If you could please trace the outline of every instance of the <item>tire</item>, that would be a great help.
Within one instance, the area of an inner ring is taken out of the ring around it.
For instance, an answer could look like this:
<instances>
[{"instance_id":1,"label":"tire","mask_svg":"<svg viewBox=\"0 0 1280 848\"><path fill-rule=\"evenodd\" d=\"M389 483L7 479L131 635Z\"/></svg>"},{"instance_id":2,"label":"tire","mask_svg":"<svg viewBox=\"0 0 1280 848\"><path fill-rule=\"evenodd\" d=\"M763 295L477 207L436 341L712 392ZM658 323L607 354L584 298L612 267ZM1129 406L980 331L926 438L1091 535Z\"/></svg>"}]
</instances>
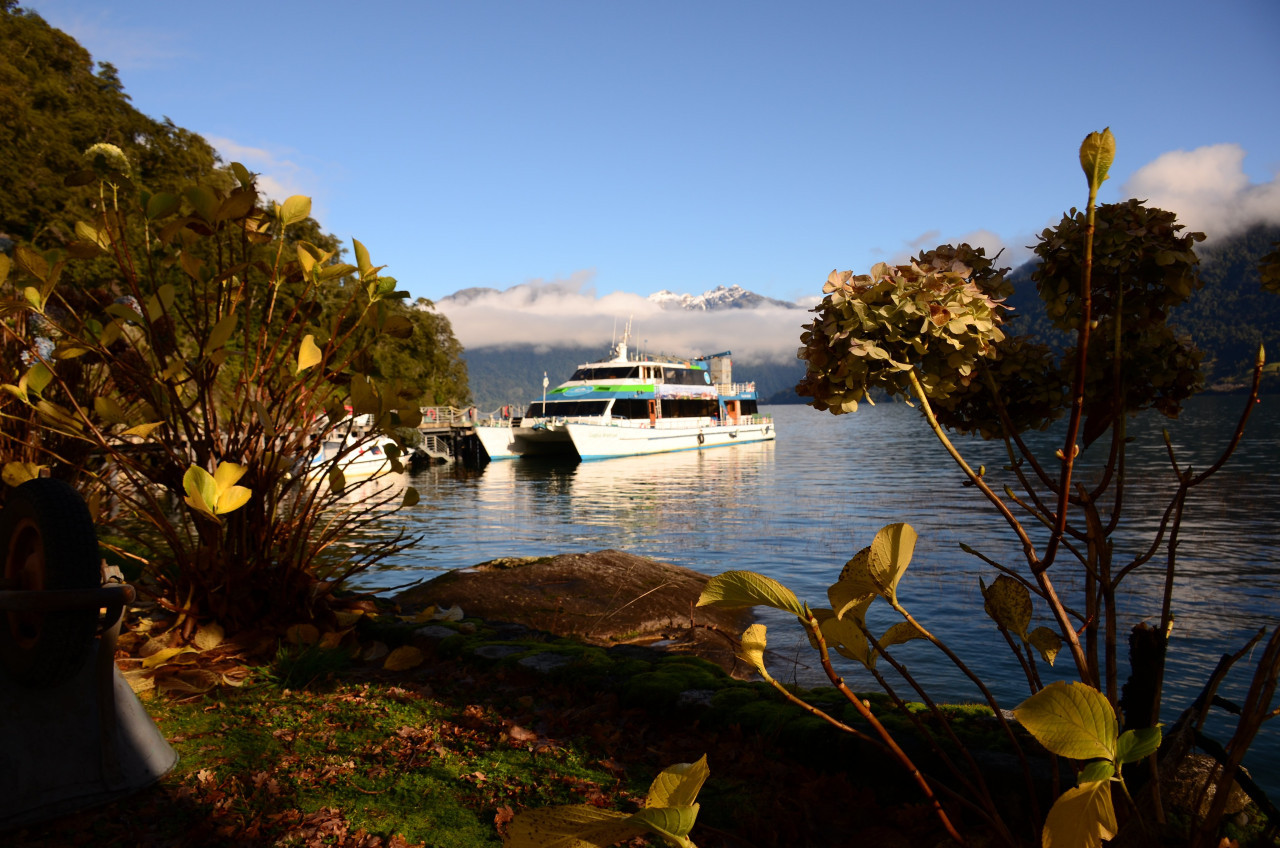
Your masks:
<instances>
[{"instance_id":1,"label":"tire","mask_svg":"<svg viewBox=\"0 0 1280 848\"><path fill-rule=\"evenodd\" d=\"M0 515L0 572L10 587L21 590L95 589L101 584L100 557L93 523L83 499L66 483L58 480L42 478L31 480L9 491ZM75 675L87 660L97 629L98 609L81 609L45 613L23 612L0 612L0 664L12 679L29 687L50 688Z\"/></svg>"}]
</instances>

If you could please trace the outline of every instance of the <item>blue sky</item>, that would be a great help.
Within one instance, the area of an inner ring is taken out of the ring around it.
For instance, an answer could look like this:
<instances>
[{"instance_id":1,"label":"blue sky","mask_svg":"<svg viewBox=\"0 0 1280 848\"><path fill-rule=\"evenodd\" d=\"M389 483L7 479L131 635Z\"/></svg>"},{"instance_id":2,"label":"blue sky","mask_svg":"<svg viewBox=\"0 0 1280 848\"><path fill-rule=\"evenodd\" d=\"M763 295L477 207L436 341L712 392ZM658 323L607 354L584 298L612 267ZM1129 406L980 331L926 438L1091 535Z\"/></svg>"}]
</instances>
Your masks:
<instances>
[{"instance_id":1,"label":"blue sky","mask_svg":"<svg viewBox=\"0 0 1280 848\"><path fill-rule=\"evenodd\" d=\"M533 285L578 298L570 309L664 289L692 293L732 284L787 301L814 298L833 267L858 272L940 242L970 240L1024 260L1035 234L1086 198L1076 151L1084 134L1110 125L1117 138L1117 161L1101 200L1145 196L1213 236L1258 220L1280 220L1279 5L1272 0L1038 3L864 2L240 2L28 0L22 4L80 40L97 60L115 63L136 108L205 135L224 155L260 172L273 195L308 194L322 226L345 241L358 237L412 295L438 299L463 288Z\"/></svg>"}]
</instances>

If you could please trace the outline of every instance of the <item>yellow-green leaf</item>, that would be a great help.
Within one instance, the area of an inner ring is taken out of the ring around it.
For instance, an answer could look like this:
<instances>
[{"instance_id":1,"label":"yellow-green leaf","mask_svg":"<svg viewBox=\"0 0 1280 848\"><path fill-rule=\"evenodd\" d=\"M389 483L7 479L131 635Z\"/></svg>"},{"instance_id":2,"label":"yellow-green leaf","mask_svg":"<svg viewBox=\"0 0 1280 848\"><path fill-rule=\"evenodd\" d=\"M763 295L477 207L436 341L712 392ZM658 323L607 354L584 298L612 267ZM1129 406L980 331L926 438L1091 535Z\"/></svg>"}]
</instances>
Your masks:
<instances>
[{"instance_id":1,"label":"yellow-green leaf","mask_svg":"<svg viewBox=\"0 0 1280 848\"><path fill-rule=\"evenodd\" d=\"M1091 132L1082 142L1079 153L1081 165L1089 183L1091 190L1095 192L1108 177L1108 173L1115 156L1115 139L1108 126L1103 132Z\"/></svg>"},{"instance_id":2,"label":"yellow-green leaf","mask_svg":"<svg viewBox=\"0 0 1280 848\"><path fill-rule=\"evenodd\" d=\"M215 508L215 514L221 515L235 511L248 502L252 495L252 491L246 487L236 486L231 486L220 492Z\"/></svg>"},{"instance_id":3,"label":"yellow-green leaf","mask_svg":"<svg viewBox=\"0 0 1280 848\"><path fill-rule=\"evenodd\" d=\"M420 665L425 658L421 650L413 646L405 645L396 648L388 654L383 663L383 669L390 671L403 671Z\"/></svg>"},{"instance_id":4,"label":"yellow-green leaf","mask_svg":"<svg viewBox=\"0 0 1280 848\"><path fill-rule=\"evenodd\" d=\"M767 629L765 625L757 623L749 626L743 633L741 637L741 652L738 656L758 672L764 679L769 680L769 675L765 667L764 654L767 644Z\"/></svg>"},{"instance_id":5,"label":"yellow-green leaf","mask_svg":"<svg viewBox=\"0 0 1280 848\"><path fill-rule=\"evenodd\" d=\"M1156 752L1161 744L1162 732L1160 726L1147 728L1128 730L1121 734L1117 742L1116 751L1116 759L1122 764L1134 763Z\"/></svg>"},{"instance_id":6,"label":"yellow-green leaf","mask_svg":"<svg viewBox=\"0 0 1280 848\"><path fill-rule=\"evenodd\" d=\"M238 321L236 314L232 312L219 320L214 326L204 347L204 353L207 355L224 346L236 328Z\"/></svg>"},{"instance_id":7,"label":"yellow-green leaf","mask_svg":"<svg viewBox=\"0 0 1280 848\"><path fill-rule=\"evenodd\" d=\"M1046 627L1041 626L1034 629L1027 638L1028 643L1036 648L1046 662L1052 666L1062 646L1062 640L1058 634Z\"/></svg>"},{"instance_id":8,"label":"yellow-green leaf","mask_svg":"<svg viewBox=\"0 0 1280 848\"><path fill-rule=\"evenodd\" d=\"M311 213L311 198L300 195L295 195L288 198L280 208L279 213L282 223L286 226L302 221L309 217Z\"/></svg>"},{"instance_id":9,"label":"yellow-green leaf","mask_svg":"<svg viewBox=\"0 0 1280 848\"><path fill-rule=\"evenodd\" d=\"M682 763L668 767L655 778L650 787L644 803L644 807L681 807L693 805L702 786L709 775L709 769L704 755L695 763ZM761 639L763 644L763 633Z\"/></svg>"},{"instance_id":10,"label":"yellow-green leaf","mask_svg":"<svg viewBox=\"0 0 1280 848\"><path fill-rule=\"evenodd\" d=\"M27 391L40 395L52 380L53 375L49 368L41 362L37 362L30 367L25 377Z\"/></svg>"},{"instance_id":11,"label":"yellow-green leaf","mask_svg":"<svg viewBox=\"0 0 1280 848\"><path fill-rule=\"evenodd\" d=\"M832 616L820 621L820 628L823 637L829 646L843 656L861 663L869 669L874 667L877 658L871 650L869 642L864 631L853 617L839 618Z\"/></svg>"},{"instance_id":12,"label":"yellow-green leaf","mask_svg":"<svg viewBox=\"0 0 1280 848\"><path fill-rule=\"evenodd\" d=\"M736 570L723 573L712 578L704 588L698 600L698 606L708 605L735 608L763 605L789 612L799 617L803 615L803 608L793 592L776 580L753 572Z\"/></svg>"},{"instance_id":13,"label":"yellow-green leaf","mask_svg":"<svg viewBox=\"0 0 1280 848\"><path fill-rule=\"evenodd\" d=\"M917 535L910 525L903 523L896 523L882 528L876 535L870 547L869 560L869 569L871 578L877 585L886 599L896 603L896 586L909 564L913 553Z\"/></svg>"},{"instance_id":14,"label":"yellow-green leaf","mask_svg":"<svg viewBox=\"0 0 1280 848\"><path fill-rule=\"evenodd\" d=\"M410 486L406 488L401 505L403 507L410 507L416 505L420 500L420 495L418 491L415 487Z\"/></svg>"},{"instance_id":15,"label":"yellow-green leaf","mask_svg":"<svg viewBox=\"0 0 1280 848\"><path fill-rule=\"evenodd\" d=\"M1032 613L1032 602L1029 591L1025 585L1010 576L1001 574L988 588L980 579L981 590L984 598L984 608L989 617L1002 627L1026 640Z\"/></svg>"},{"instance_id":16,"label":"yellow-green leaf","mask_svg":"<svg viewBox=\"0 0 1280 848\"><path fill-rule=\"evenodd\" d=\"M516 815L509 825L503 848L601 848L640 836L645 832L645 827L630 821L626 814L585 805L570 805L525 810Z\"/></svg>"},{"instance_id":17,"label":"yellow-green leaf","mask_svg":"<svg viewBox=\"0 0 1280 848\"><path fill-rule=\"evenodd\" d=\"M1026 700L1014 710L1015 717L1042 745L1055 754L1074 759L1115 759L1118 725L1115 712L1108 700L1101 692L1080 682L1054 682Z\"/></svg>"},{"instance_id":18,"label":"yellow-green leaf","mask_svg":"<svg viewBox=\"0 0 1280 848\"><path fill-rule=\"evenodd\" d=\"M647 807L628 817L628 821L641 824L648 830L682 847L691 845L686 836L693 829L699 809L699 804L683 806Z\"/></svg>"},{"instance_id":19,"label":"yellow-green leaf","mask_svg":"<svg viewBox=\"0 0 1280 848\"><path fill-rule=\"evenodd\" d=\"M217 487L212 475L202 468L193 465L185 473L183 479L183 486L187 496L185 500L196 510L213 515L213 506L217 500Z\"/></svg>"},{"instance_id":20,"label":"yellow-green leaf","mask_svg":"<svg viewBox=\"0 0 1280 848\"><path fill-rule=\"evenodd\" d=\"M38 478L43 467L35 463L19 462L9 462L4 464L3 468L0 472L0 477L6 485L15 487L29 480Z\"/></svg>"},{"instance_id":21,"label":"yellow-green leaf","mask_svg":"<svg viewBox=\"0 0 1280 848\"><path fill-rule=\"evenodd\" d=\"M1111 795L1110 781L1097 781L1070 788L1060 796L1049 811L1042 833L1042 848L1101 848L1102 841L1112 839L1118 830Z\"/></svg>"},{"instance_id":22,"label":"yellow-green leaf","mask_svg":"<svg viewBox=\"0 0 1280 848\"><path fill-rule=\"evenodd\" d=\"M367 249L359 240L353 239L353 246L358 268L362 279L369 275L373 269Z\"/></svg>"},{"instance_id":23,"label":"yellow-green leaf","mask_svg":"<svg viewBox=\"0 0 1280 848\"><path fill-rule=\"evenodd\" d=\"M315 344L314 335L308 333L302 340L298 354L298 361L296 373L300 373L320 363L323 359L323 355L319 347Z\"/></svg>"},{"instance_id":24,"label":"yellow-green leaf","mask_svg":"<svg viewBox=\"0 0 1280 848\"><path fill-rule=\"evenodd\" d=\"M166 422L158 421L157 422L143 423L127 429L121 435L135 436L144 439L148 438L156 429L162 426Z\"/></svg>"},{"instance_id":25,"label":"yellow-green leaf","mask_svg":"<svg viewBox=\"0 0 1280 848\"><path fill-rule=\"evenodd\" d=\"M877 641L883 649L897 644L901 644L916 639L923 639L927 637L912 621L903 621L897 623L888 629Z\"/></svg>"},{"instance_id":26,"label":"yellow-green leaf","mask_svg":"<svg viewBox=\"0 0 1280 848\"><path fill-rule=\"evenodd\" d=\"M7 281L11 266L11 261L6 254L0 253L0 285Z\"/></svg>"},{"instance_id":27,"label":"yellow-green leaf","mask_svg":"<svg viewBox=\"0 0 1280 848\"><path fill-rule=\"evenodd\" d=\"M85 241L89 242L102 249L107 249L110 245L109 233L105 230L99 230L87 223L82 221L77 221L74 228L77 236Z\"/></svg>"}]
</instances>

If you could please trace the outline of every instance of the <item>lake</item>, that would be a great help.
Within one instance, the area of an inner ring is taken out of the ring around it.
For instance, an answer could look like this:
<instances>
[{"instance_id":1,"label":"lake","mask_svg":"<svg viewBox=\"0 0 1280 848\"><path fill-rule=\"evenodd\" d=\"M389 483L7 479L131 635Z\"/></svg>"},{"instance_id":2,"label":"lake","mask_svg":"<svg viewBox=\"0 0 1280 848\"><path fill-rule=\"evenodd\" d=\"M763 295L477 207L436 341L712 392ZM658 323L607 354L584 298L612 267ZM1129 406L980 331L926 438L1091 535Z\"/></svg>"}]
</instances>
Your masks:
<instances>
[{"instance_id":1,"label":"lake","mask_svg":"<svg viewBox=\"0 0 1280 848\"><path fill-rule=\"evenodd\" d=\"M1004 522L975 490L961 486L961 474L942 450L915 408L883 402L840 417L801 406L766 407L778 426L778 441L711 450L580 463L520 460L491 463L481 469L439 465L412 476L422 502L388 516L387 524L425 534L421 542L363 578L365 588L386 589L497 557L542 555L616 548L713 574L732 569L751 569L778 579L815 607L827 606L826 589L849 558L884 525L905 520L920 534L915 557L898 590L910 612L982 673L1007 708L1026 697L1022 675L984 611L977 578L993 581L995 571L958 547L963 542L1012 567L1021 561L1020 549ZM1167 723L1189 704L1223 653L1236 651L1256 630L1280 625L1280 398L1270 397L1254 408L1244 440L1228 465L1191 494L1182 528L1164 719ZM1213 461L1240 416L1243 396L1193 398L1177 422L1147 415L1131 426L1126 519L1116 535L1116 563L1148 546L1175 484L1159 429L1167 425L1178 461L1201 470ZM764 613L777 678L809 684L826 683L794 618ZM924 642L894 649L936 698L977 701L972 685ZM1159 556L1130 578L1123 592L1131 623L1158 620L1163 583ZM1245 762L1275 798L1280 789L1280 721L1275 721ZM993 480L1008 463L1003 444L963 438L959 443L971 465L985 464ZM1080 592L1068 562L1060 558L1054 579L1060 595ZM840 666L854 688L875 689L875 682L860 667ZM1060 443L1052 434L1028 437L1048 463ZM1224 691L1232 697L1243 695L1246 660ZM894 622L888 608L869 617L875 630ZM1032 625L1051 624L1040 603ZM1095 449L1082 456L1087 477ZM1211 726L1223 739L1224 719ZM1064 651L1058 668L1071 665Z\"/></svg>"}]
</instances>

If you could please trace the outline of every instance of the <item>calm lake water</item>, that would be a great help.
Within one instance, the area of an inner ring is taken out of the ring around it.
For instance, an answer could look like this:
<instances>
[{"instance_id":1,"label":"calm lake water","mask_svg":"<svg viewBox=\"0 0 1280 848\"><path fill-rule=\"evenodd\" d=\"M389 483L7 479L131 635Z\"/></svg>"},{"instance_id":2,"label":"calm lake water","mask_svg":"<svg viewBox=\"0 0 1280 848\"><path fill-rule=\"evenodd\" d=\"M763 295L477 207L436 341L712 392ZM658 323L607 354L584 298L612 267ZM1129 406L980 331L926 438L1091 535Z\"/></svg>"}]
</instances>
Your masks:
<instances>
[{"instance_id":1,"label":"calm lake water","mask_svg":"<svg viewBox=\"0 0 1280 848\"><path fill-rule=\"evenodd\" d=\"M995 571L959 548L963 542L1010 566L1021 561L1020 550L1007 526L976 491L960 486L961 476L912 407L884 403L838 417L803 406L770 406L779 434L777 442L694 452L579 463L520 460L491 463L482 469L439 466L413 476L422 503L388 516L388 523L426 534L419 544L364 579L364 587L385 589L501 556L528 556L615 548L712 573L746 568L777 578L814 606L828 606L826 590L847 560L886 524L905 520L920 534L915 556L898 592L909 611L982 673L1007 708L1026 697L1025 680L982 607L978 578L991 582ZM1280 398L1270 396L1254 409L1243 443L1226 467L1191 494L1182 529L1164 721L1170 722L1189 704L1223 653L1236 651L1257 629L1280 626ZM1177 422L1151 415L1132 426L1126 518L1117 536L1115 561L1121 564L1149 545L1175 483L1159 429L1167 425L1178 460L1201 470L1213 461L1241 414L1244 397L1194 399ZM765 613L778 678L825 684L794 618ZM895 651L937 699L978 700L977 692L931 646L917 641ZM1158 621L1163 584L1158 557L1130 578L1122 597L1131 614L1126 623ZM1280 728L1276 720L1245 762L1273 796L1280 796ZM986 464L990 478L1008 463L1002 444L966 439L959 443L971 465ZM1054 582L1076 608L1081 582L1071 579L1069 563L1060 558ZM875 689L875 683L859 666L841 668L854 688ZM1225 690L1238 698L1247 686L1245 660ZM1049 461L1060 443L1045 433L1031 439ZM885 628L895 619L887 608L872 621ZM1033 625L1052 623L1038 603ZM1225 718L1211 727L1224 739ZM1071 664L1064 651L1058 668Z\"/></svg>"}]
</instances>

